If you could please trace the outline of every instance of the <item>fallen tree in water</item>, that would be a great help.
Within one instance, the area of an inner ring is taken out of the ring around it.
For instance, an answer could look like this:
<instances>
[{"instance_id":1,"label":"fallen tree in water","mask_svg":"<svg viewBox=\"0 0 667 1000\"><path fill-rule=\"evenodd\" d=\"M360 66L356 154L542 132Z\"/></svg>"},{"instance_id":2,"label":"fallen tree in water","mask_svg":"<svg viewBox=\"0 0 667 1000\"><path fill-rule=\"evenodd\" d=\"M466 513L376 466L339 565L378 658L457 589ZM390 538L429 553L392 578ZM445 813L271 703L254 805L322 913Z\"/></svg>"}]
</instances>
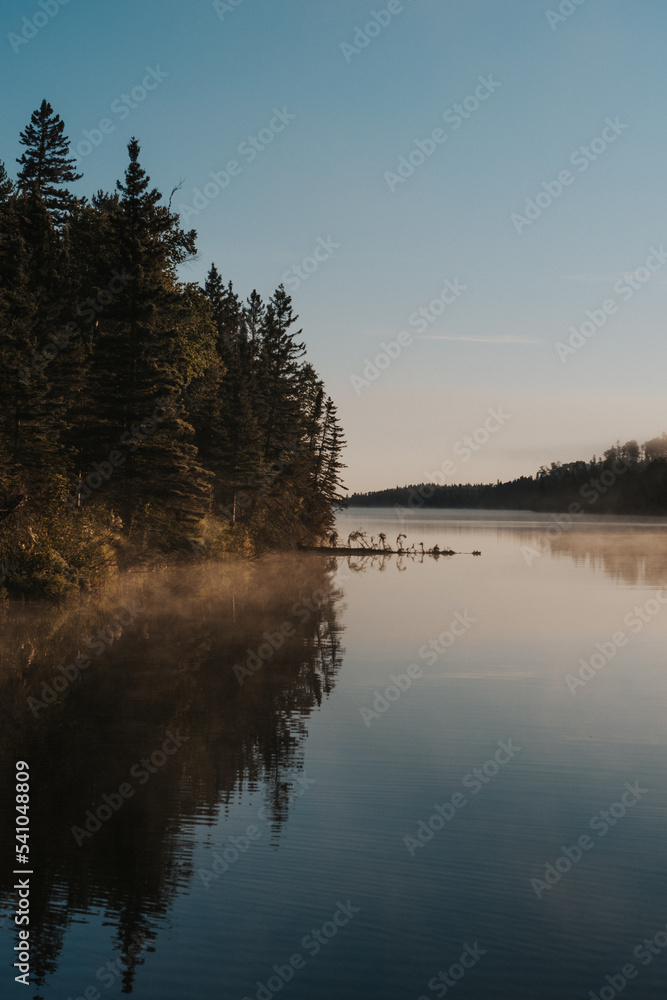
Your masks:
<instances>
[{"instance_id":1,"label":"fallen tree in water","mask_svg":"<svg viewBox=\"0 0 667 1000\"><path fill-rule=\"evenodd\" d=\"M377 537L371 536L369 542L367 533L359 530L349 534L346 545L338 545L339 536L334 532L328 538L329 545L317 545L299 544L299 549L303 551L322 552L331 555L360 555L364 556L375 555L427 556L436 557L463 554L481 555L481 551L477 550L470 553L460 553L448 547L441 548L437 543L430 548L426 548L422 541L404 547L402 542L407 536L400 533L396 540L396 549L387 544L386 534L380 533ZM356 546L350 545L353 540L361 543Z\"/></svg>"}]
</instances>

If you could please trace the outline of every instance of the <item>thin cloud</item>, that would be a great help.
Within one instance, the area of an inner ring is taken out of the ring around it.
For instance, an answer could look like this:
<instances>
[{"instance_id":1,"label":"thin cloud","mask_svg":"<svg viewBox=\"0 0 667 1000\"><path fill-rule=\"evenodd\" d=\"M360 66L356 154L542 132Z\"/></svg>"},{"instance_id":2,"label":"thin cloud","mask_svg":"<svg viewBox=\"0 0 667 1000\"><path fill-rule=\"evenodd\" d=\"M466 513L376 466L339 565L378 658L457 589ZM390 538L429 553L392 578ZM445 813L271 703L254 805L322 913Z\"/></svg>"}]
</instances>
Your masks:
<instances>
[{"instance_id":1,"label":"thin cloud","mask_svg":"<svg viewBox=\"0 0 667 1000\"><path fill-rule=\"evenodd\" d=\"M632 268L627 270L604 274L587 273L567 275L562 275L562 280L574 281L588 283L604 283L609 284L618 281L626 280L628 276L632 276L635 269ZM652 280L658 279L661 283L667 281L667 274L656 271L652 273Z\"/></svg>"},{"instance_id":2,"label":"thin cloud","mask_svg":"<svg viewBox=\"0 0 667 1000\"><path fill-rule=\"evenodd\" d=\"M471 336L449 335L424 335L419 339L427 339L457 342L496 344L526 344L535 345L541 342L535 339L515 336L487 337Z\"/></svg>"},{"instance_id":3,"label":"thin cloud","mask_svg":"<svg viewBox=\"0 0 667 1000\"><path fill-rule=\"evenodd\" d=\"M617 280L619 276L623 276L621 272L614 273L602 274L589 273L562 275L563 280L567 280L590 283L609 283Z\"/></svg>"}]
</instances>

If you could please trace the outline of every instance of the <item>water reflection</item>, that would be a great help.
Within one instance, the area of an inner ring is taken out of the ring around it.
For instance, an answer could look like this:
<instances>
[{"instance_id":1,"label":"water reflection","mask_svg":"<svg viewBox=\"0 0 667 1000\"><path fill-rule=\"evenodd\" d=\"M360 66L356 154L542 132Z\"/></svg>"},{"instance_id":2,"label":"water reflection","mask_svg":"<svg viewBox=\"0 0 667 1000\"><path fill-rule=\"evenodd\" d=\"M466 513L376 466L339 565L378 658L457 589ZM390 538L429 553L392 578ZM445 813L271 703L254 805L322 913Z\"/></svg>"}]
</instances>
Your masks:
<instances>
[{"instance_id":1,"label":"water reflection","mask_svg":"<svg viewBox=\"0 0 667 1000\"><path fill-rule=\"evenodd\" d=\"M468 555L421 559L420 554L333 557L321 554L128 578L95 599L1 611L3 802L11 802L13 761L24 758L32 764L33 966L45 997L82 997L89 984L107 996L121 989L138 997L252 997L341 900L362 908L350 934L341 935L290 983L290 997L335 1000L341 996L417 996L438 968L448 968L466 941L489 941L489 959L470 972L460 995L516 998L585 996L613 967L617 957L664 924L659 882L666 801L664 776L665 642L667 619L657 615L574 697L565 677L620 628L634 605L647 602L626 590L660 582L665 556L664 525L586 524L541 539L554 521L531 516L457 519L423 517L406 526L407 544L483 550L481 560ZM586 828L587 818L616 799L625 782L641 779L653 792L548 898L537 900L528 880ZM415 858L401 838L461 785L462 777L510 737L524 750L508 768ZM221 876L203 884L202 869L212 872L215 857L264 810L260 841ZM414 662L425 668L417 680L368 728L360 708L371 705ZM420 653L459 614L471 613L475 626L432 663ZM136 947L107 994L95 971ZM658 996L658 962L642 975L642 997ZM342 585L350 609L345 609L347 656L341 673ZM364 511L366 528L390 530L383 516ZM9 912L13 879L1 872L3 901ZM73 680L66 676L78 653L90 661ZM11 812L3 812L2 834L14 840ZM109 811L92 835L87 828L103 806ZM311 769L316 788L297 798ZM6 922L7 955L16 929ZM530 564L522 548L540 547Z\"/></svg>"},{"instance_id":2,"label":"water reflection","mask_svg":"<svg viewBox=\"0 0 667 1000\"><path fill-rule=\"evenodd\" d=\"M601 570L616 582L629 586L667 586L667 538L662 531L652 530L626 532L620 537L618 532L600 531L588 536L583 533L560 537L551 544L551 552L554 557L567 557L579 566L588 566L595 570Z\"/></svg>"},{"instance_id":3,"label":"water reflection","mask_svg":"<svg viewBox=\"0 0 667 1000\"><path fill-rule=\"evenodd\" d=\"M437 537L442 546L467 551L479 548L487 556L490 548L511 541L527 549L533 548L539 555L570 559L575 565L603 572L617 583L629 586L657 586L667 583L667 520L661 518L609 517L569 518L562 514L536 514L532 512L504 511L429 510L400 516L389 508L348 509L340 517L342 533L351 525L362 525L367 531L390 530L398 524L407 534L407 546L422 536L429 544ZM531 554L527 551L524 558L531 565Z\"/></svg>"},{"instance_id":4,"label":"water reflection","mask_svg":"<svg viewBox=\"0 0 667 1000\"><path fill-rule=\"evenodd\" d=\"M373 570L384 573L389 567L401 572L405 571L409 565L422 565L426 562L450 559L459 553L447 552L417 552L358 554L351 555L340 559L340 565L344 565L348 571L356 574Z\"/></svg>"},{"instance_id":5,"label":"water reflection","mask_svg":"<svg viewBox=\"0 0 667 1000\"><path fill-rule=\"evenodd\" d=\"M193 877L193 824L211 824L247 790L262 790L274 844L286 819L302 761L307 718L332 691L341 662L341 592L331 583L335 560L314 556L223 568L192 568L175 573L128 578L96 598L58 607L4 608L0 646L0 702L2 706L2 802L13 801L14 761L25 760L31 764L31 867L33 871L30 923L31 979L41 988L57 967L66 932L95 913L113 927L115 955L134 954L122 969L122 992L131 993L137 970L152 949L177 895L187 889ZM5 914L4 929L14 938L12 876L5 865L0 875L0 901ZM0 820L3 844L14 841L14 815L6 808ZM75 678L76 656L91 663Z\"/></svg>"}]
</instances>

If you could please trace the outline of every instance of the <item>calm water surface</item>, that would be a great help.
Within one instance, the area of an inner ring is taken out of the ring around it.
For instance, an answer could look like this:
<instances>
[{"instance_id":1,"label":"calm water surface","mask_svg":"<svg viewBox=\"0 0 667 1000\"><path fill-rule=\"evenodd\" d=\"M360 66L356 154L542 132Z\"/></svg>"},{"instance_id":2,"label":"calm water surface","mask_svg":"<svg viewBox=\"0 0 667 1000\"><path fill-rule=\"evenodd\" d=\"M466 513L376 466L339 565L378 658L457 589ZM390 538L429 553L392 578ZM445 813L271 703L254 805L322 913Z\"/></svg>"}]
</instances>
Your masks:
<instances>
[{"instance_id":1,"label":"calm water surface","mask_svg":"<svg viewBox=\"0 0 667 1000\"><path fill-rule=\"evenodd\" d=\"M482 550L482 557L341 559L318 554L125 578L101 595L64 606L4 609L0 645L3 861L0 903L4 960L0 996L94 999L132 993L142 1000L272 1000L416 1000L420 997L569 1000L589 997L663 999L667 973L666 742L667 686L667 609L656 596L667 581L667 524L626 519L590 521L559 532L552 517L510 513L419 512L400 522L392 510L352 510L338 518L341 537L356 529L462 551ZM31 988L14 984L13 772L16 759L31 764ZM79 653L91 662L84 670L64 672Z\"/></svg>"}]
</instances>

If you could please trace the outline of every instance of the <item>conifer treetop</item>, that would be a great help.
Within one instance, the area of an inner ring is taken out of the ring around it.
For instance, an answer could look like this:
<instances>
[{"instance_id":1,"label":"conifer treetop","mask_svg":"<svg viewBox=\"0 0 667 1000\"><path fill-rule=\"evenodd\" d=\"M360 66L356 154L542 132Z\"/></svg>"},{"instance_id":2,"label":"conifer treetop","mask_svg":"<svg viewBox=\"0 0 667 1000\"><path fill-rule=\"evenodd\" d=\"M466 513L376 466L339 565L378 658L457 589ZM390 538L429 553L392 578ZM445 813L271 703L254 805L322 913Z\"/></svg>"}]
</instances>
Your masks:
<instances>
[{"instance_id":1,"label":"conifer treetop","mask_svg":"<svg viewBox=\"0 0 667 1000\"><path fill-rule=\"evenodd\" d=\"M21 168L17 179L19 192L33 198L41 196L56 225L62 223L75 198L63 187L80 179L84 175L76 173L74 159L69 156L70 142L64 132L65 126L59 115L55 113L49 102L43 100L40 108L33 112L30 122L24 131L20 133L20 143L27 149L17 161Z\"/></svg>"}]
</instances>

